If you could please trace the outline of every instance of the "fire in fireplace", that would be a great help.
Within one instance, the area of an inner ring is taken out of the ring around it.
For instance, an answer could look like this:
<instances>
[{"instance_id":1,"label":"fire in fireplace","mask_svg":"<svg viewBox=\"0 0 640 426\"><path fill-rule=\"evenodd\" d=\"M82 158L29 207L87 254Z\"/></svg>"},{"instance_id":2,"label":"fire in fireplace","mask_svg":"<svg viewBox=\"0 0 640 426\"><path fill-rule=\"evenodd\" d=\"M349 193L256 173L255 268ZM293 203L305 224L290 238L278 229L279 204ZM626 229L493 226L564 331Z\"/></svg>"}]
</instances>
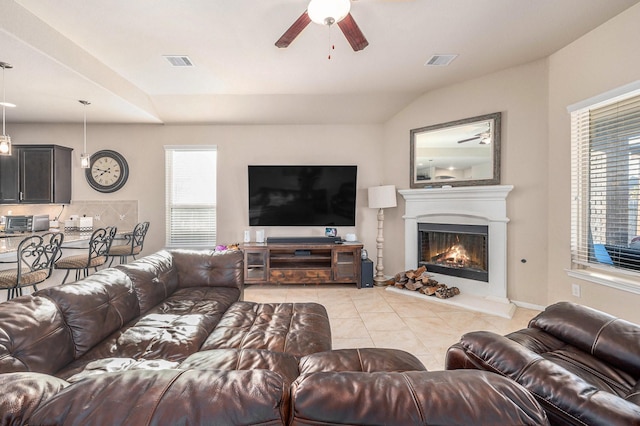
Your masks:
<instances>
[{"instance_id":1,"label":"fire in fireplace","mask_svg":"<svg viewBox=\"0 0 640 426\"><path fill-rule=\"evenodd\" d=\"M465 278L479 281L488 282L488 226L476 225L444 224L434 223L418 223L418 265L427 267L427 271L447 275Z\"/></svg>"}]
</instances>

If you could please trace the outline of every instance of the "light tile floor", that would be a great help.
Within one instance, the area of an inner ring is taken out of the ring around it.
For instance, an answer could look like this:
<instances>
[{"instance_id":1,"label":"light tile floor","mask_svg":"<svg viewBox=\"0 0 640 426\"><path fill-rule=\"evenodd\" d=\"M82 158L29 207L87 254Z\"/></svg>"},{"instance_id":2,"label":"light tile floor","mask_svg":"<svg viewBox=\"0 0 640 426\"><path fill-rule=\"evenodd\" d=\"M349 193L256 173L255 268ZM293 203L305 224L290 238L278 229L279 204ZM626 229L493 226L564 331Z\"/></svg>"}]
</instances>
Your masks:
<instances>
[{"instance_id":1,"label":"light tile floor","mask_svg":"<svg viewBox=\"0 0 640 426\"><path fill-rule=\"evenodd\" d=\"M389 292L381 287L358 289L351 285L323 285L259 286L254 285L245 287L245 300L266 303L293 302L318 302L325 306L329 315L332 334L333 349L367 347L388 347L406 350L420 359L429 371L443 370L446 350L466 332L477 330L487 330L503 334L523 328L538 311L521 308L517 309L512 319L485 314Z\"/></svg>"}]
</instances>

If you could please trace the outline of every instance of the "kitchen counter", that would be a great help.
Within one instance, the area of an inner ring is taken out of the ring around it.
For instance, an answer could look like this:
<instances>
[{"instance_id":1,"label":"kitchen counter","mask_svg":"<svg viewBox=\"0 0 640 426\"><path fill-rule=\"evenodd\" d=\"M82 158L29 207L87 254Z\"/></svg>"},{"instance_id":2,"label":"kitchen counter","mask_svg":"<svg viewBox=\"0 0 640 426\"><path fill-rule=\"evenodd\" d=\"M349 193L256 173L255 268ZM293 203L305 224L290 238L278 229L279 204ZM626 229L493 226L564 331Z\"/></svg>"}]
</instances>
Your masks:
<instances>
[{"instance_id":1,"label":"kitchen counter","mask_svg":"<svg viewBox=\"0 0 640 426\"><path fill-rule=\"evenodd\" d=\"M63 247L66 245L77 242L88 241L91 237L93 231L66 231L59 229L51 229L47 231L29 232L8 234L4 232L0 232L0 260L15 260L15 254L20 243L23 239L33 235L41 235L47 232L59 232L64 233ZM118 236L131 231L119 231Z\"/></svg>"}]
</instances>

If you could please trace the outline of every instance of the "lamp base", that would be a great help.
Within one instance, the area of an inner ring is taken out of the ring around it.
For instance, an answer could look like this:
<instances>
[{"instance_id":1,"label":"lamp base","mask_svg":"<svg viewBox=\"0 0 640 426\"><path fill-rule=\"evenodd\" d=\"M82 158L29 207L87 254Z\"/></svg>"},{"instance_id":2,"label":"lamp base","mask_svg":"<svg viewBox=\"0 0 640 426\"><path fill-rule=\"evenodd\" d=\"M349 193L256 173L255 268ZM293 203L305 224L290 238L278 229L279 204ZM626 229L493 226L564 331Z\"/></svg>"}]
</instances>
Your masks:
<instances>
[{"instance_id":1,"label":"lamp base","mask_svg":"<svg viewBox=\"0 0 640 426\"><path fill-rule=\"evenodd\" d=\"M374 278L373 282L374 286L386 286L388 280L384 277L374 277Z\"/></svg>"}]
</instances>

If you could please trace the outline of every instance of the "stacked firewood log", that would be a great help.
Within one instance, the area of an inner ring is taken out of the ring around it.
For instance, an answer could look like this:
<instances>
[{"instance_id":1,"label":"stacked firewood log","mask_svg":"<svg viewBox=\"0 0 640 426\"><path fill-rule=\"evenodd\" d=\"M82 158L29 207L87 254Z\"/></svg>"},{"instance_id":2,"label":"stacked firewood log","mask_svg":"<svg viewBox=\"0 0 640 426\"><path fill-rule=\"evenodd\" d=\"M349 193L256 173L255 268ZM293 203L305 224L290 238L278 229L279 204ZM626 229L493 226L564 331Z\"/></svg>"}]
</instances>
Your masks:
<instances>
[{"instance_id":1,"label":"stacked firewood log","mask_svg":"<svg viewBox=\"0 0 640 426\"><path fill-rule=\"evenodd\" d=\"M456 287L448 287L444 284L440 283L436 280L427 272L426 267L422 266L415 270L410 270L396 274L393 279L393 284L396 288L405 289L413 291L418 291L423 294L430 296L435 296L439 298L444 299L460 294L460 290Z\"/></svg>"}]
</instances>

